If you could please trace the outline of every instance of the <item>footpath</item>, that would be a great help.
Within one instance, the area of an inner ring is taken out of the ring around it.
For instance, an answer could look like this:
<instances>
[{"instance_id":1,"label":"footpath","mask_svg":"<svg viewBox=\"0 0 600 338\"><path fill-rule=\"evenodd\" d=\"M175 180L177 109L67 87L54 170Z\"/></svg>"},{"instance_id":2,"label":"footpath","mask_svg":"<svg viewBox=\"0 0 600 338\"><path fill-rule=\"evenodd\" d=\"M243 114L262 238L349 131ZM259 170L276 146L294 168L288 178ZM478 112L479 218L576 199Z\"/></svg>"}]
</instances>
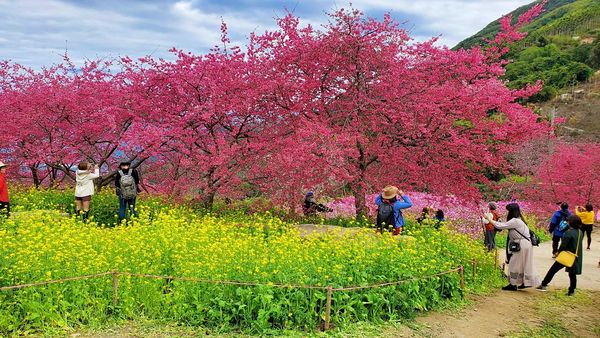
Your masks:
<instances>
[{"instance_id":1,"label":"footpath","mask_svg":"<svg viewBox=\"0 0 600 338\"><path fill-rule=\"evenodd\" d=\"M399 333L395 336L416 337L498 337L515 336L556 337L558 332L567 327L571 333L564 337L600 337L600 310L597 305L600 300L600 268L598 264L600 257L600 227L595 227L592 237L591 250L584 250L584 264L582 274L577 277L578 284L575 297L567 297L566 294L569 283L568 274L563 270L557 273L549 286L549 292L544 293L531 288L514 292L499 290L491 296L476 297L472 299L473 304L460 311L450 313L444 312L432 313L416 320L422 327L416 331ZM534 262L541 280L553 262L551 241L547 241L534 248ZM568 323L563 329L561 323ZM504 261L504 253L500 258Z\"/></svg>"}]
</instances>

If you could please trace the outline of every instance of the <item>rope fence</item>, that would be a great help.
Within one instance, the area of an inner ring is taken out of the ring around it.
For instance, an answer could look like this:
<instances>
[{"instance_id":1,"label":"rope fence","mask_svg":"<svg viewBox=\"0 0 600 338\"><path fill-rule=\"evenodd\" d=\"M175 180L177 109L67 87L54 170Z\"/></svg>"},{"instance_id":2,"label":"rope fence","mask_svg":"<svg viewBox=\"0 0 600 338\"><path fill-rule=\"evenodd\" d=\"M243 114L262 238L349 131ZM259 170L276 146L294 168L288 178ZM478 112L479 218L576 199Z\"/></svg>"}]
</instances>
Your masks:
<instances>
[{"instance_id":1,"label":"rope fence","mask_svg":"<svg viewBox=\"0 0 600 338\"><path fill-rule=\"evenodd\" d=\"M464 290L465 286L464 266L461 265L455 268L430 275L415 277L397 281L366 285L360 285L335 288L332 286L322 286L291 284L264 283L254 282L212 280L199 278L158 275L113 271L45 281L7 286L0 287L0 292L43 286L53 284L92 279L104 277L108 276L112 276L113 305L118 306L118 292L119 286L118 277L123 276L139 278L174 280L190 282L213 284L248 286L264 286L276 288L299 289L314 289L323 290L327 292L325 315L324 329L327 330L331 328L331 307L334 292L351 291L386 287L393 286L415 281L428 279L454 273L458 273L460 281L460 288ZM476 269L476 260L472 259L473 272L473 279L475 279Z\"/></svg>"}]
</instances>

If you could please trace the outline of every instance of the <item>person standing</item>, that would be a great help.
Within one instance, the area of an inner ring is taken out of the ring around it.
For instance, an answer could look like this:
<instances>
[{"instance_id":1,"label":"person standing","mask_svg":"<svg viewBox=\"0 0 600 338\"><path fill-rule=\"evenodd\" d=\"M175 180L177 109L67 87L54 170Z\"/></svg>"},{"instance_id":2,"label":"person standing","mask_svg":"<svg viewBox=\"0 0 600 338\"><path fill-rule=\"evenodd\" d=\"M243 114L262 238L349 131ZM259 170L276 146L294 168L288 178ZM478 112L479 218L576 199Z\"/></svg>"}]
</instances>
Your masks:
<instances>
[{"instance_id":1,"label":"person standing","mask_svg":"<svg viewBox=\"0 0 600 338\"><path fill-rule=\"evenodd\" d=\"M493 251L496 247L496 243L495 239L497 231L493 224L484 219L485 228L484 237L484 243L488 251ZM488 209L490 217L492 221L499 221L500 217L497 208L497 204L491 201L488 205Z\"/></svg>"},{"instance_id":2,"label":"person standing","mask_svg":"<svg viewBox=\"0 0 600 338\"><path fill-rule=\"evenodd\" d=\"M549 232L552 233L552 255L554 259L558 252L559 244L563 235L567 228L566 221L571 214L569 210L569 206L565 201L560 204L560 210L556 211L553 216L550 222L549 228Z\"/></svg>"},{"instance_id":3,"label":"person standing","mask_svg":"<svg viewBox=\"0 0 600 338\"><path fill-rule=\"evenodd\" d=\"M5 212L7 218L10 216L10 205L8 192L8 188L6 178L6 169L7 165L0 161L0 211Z\"/></svg>"},{"instance_id":4,"label":"person standing","mask_svg":"<svg viewBox=\"0 0 600 338\"><path fill-rule=\"evenodd\" d=\"M378 232L382 233L385 227L386 231L391 224L394 228L393 235L399 235L405 225L405 222L402 213L402 209L406 209L412 207L412 203L409 197L396 187L392 186L388 186L384 188L382 193L375 198L375 203L378 207L377 214L377 226ZM398 200L399 195L402 201Z\"/></svg>"},{"instance_id":5,"label":"person standing","mask_svg":"<svg viewBox=\"0 0 600 338\"><path fill-rule=\"evenodd\" d=\"M507 222L504 223L493 220L488 214L484 215L488 222L492 224L498 230L508 229L507 258L507 262L509 266L509 284L501 288L504 290L514 291L525 288L535 286L539 284L539 277L536 271L533 260L533 246L531 242L529 229L523 220L519 205L516 203L511 203L506 206L507 212Z\"/></svg>"},{"instance_id":6,"label":"person standing","mask_svg":"<svg viewBox=\"0 0 600 338\"><path fill-rule=\"evenodd\" d=\"M137 195L140 191L139 185L140 183L140 177L138 171L131 167L131 160L125 160L120 163L118 172L117 172L114 183L116 188L116 193L119 199L119 222L126 218L127 211L131 215L138 216L135 207Z\"/></svg>"},{"instance_id":7,"label":"person standing","mask_svg":"<svg viewBox=\"0 0 600 338\"><path fill-rule=\"evenodd\" d=\"M582 227L581 229L587 237L587 250L590 250L591 242L591 235L595 218L595 214L593 210L593 206L589 203L584 208L580 206L576 206L576 215L579 216L582 222Z\"/></svg>"},{"instance_id":8,"label":"person standing","mask_svg":"<svg viewBox=\"0 0 600 338\"><path fill-rule=\"evenodd\" d=\"M577 281L576 275L580 275L582 273L583 259L583 249L582 251L583 234L580 230L583 224L581 218L575 215L572 215L567 218L568 228L563 235L559 249L559 252L568 251L575 254L576 256L573 266L567 267L558 262L555 261L548 271L541 284L536 289L540 291L547 291L547 287L553 278L555 274L563 268L565 268L569 275L570 283L567 295L572 296L575 292Z\"/></svg>"},{"instance_id":9,"label":"person standing","mask_svg":"<svg viewBox=\"0 0 600 338\"><path fill-rule=\"evenodd\" d=\"M99 177L99 169L98 165L91 166L88 162L83 161L78 164L76 175L75 200L76 212L77 216L82 215L82 220L87 220L89 215L90 204L94 190L94 184L93 180Z\"/></svg>"}]
</instances>

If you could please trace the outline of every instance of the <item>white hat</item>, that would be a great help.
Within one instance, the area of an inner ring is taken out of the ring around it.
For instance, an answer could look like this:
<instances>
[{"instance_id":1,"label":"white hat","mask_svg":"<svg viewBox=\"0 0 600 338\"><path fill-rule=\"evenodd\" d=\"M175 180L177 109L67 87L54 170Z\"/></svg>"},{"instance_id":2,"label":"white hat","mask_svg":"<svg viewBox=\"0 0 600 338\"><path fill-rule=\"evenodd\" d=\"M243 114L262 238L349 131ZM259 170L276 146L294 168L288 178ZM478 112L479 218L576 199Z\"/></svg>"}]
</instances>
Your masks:
<instances>
[{"instance_id":1,"label":"white hat","mask_svg":"<svg viewBox=\"0 0 600 338\"><path fill-rule=\"evenodd\" d=\"M7 166L4 162L0 161L0 168L3 168Z\"/></svg>"}]
</instances>

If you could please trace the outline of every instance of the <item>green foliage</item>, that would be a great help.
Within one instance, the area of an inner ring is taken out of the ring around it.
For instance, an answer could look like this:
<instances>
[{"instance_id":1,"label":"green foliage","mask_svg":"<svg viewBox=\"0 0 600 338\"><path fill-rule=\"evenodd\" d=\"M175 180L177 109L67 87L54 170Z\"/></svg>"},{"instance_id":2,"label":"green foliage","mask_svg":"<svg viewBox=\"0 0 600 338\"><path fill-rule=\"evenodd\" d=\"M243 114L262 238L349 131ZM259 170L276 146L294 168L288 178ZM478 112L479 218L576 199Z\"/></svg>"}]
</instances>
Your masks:
<instances>
[{"instance_id":1,"label":"green foliage","mask_svg":"<svg viewBox=\"0 0 600 338\"><path fill-rule=\"evenodd\" d=\"M578 0L550 0L544 8L545 12L533 22L531 23L529 32L533 31L536 27L545 25L554 20L563 16L568 12L568 8L561 8L565 6L577 1ZM458 44L454 49L467 49L476 45L480 45L484 43L484 40L489 40L496 36L500 30L500 24L498 19L489 24L479 32L473 36L466 39ZM533 2L530 4L522 6L510 13L513 17L513 24L520 15L528 11L537 2Z\"/></svg>"},{"instance_id":2,"label":"green foliage","mask_svg":"<svg viewBox=\"0 0 600 338\"><path fill-rule=\"evenodd\" d=\"M582 82L587 81L593 74L593 70L585 64L571 60L569 56L561 52L558 46L554 44L549 44L543 47L534 46L526 49L522 52L517 60L506 67L506 77L510 82L511 88L520 88L528 84L532 84L539 80L543 80L545 88L530 100L534 101L544 101L551 98L562 88Z\"/></svg>"},{"instance_id":3,"label":"green foliage","mask_svg":"<svg viewBox=\"0 0 600 338\"><path fill-rule=\"evenodd\" d=\"M583 43L575 47L572 53L574 61L587 64L591 67L597 68L599 68L594 66L590 63L592 52L594 45L590 44Z\"/></svg>"},{"instance_id":4,"label":"green foliage","mask_svg":"<svg viewBox=\"0 0 600 338\"><path fill-rule=\"evenodd\" d=\"M456 119L458 120L454 121L453 126L462 128L463 129L472 129L474 126L472 121L465 119Z\"/></svg>"},{"instance_id":5,"label":"green foliage","mask_svg":"<svg viewBox=\"0 0 600 338\"><path fill-rule=\"evenodd\" d=\"M588 59L588 64L596 69L600 68L600 38L597 38L595 42L591 48L590 51Z\"/></svg>"},{"instance_id":6,"label":"green foliage","mask_svg":"<svg viewBox=\"0 0 600 338\"><path fill-rule=\"evenodd\" d=\"M598 37L592 45L587 40L596 36L600 26L600 3L596 0L571 0L567 1L549 1L545 7L545 12L521 30L529 34L526 38L512 45L507 57L516 61L507 66L506 78L510 81L511 88L520 88L527 84L531 84L539 80L543 80L545 84L543 89L528 100L534 102L541 102L549 100L556 96L563 88L588 80L593 75L593 69L600 69L600 42ZM491 39L500 29L499 21L494 21L480 32L460 43L455 49L468 48L481 43L481 38ZM531 7L534 3L518 8L512 13L514 19Z\"/></svg>"},{"instance_id":7,"label":"green foliage","mask_svg":"<svg viewBox=\"0 0 600 338\"><path fill-rule=\"evenodd\" d=\"M515 338L529 338L534 337L553 338L574 337L573 333L559 320L555 319L548 319L543 322L542 327L536 328L530 328L511 336Z\"/></svg>"}]
</instances>

